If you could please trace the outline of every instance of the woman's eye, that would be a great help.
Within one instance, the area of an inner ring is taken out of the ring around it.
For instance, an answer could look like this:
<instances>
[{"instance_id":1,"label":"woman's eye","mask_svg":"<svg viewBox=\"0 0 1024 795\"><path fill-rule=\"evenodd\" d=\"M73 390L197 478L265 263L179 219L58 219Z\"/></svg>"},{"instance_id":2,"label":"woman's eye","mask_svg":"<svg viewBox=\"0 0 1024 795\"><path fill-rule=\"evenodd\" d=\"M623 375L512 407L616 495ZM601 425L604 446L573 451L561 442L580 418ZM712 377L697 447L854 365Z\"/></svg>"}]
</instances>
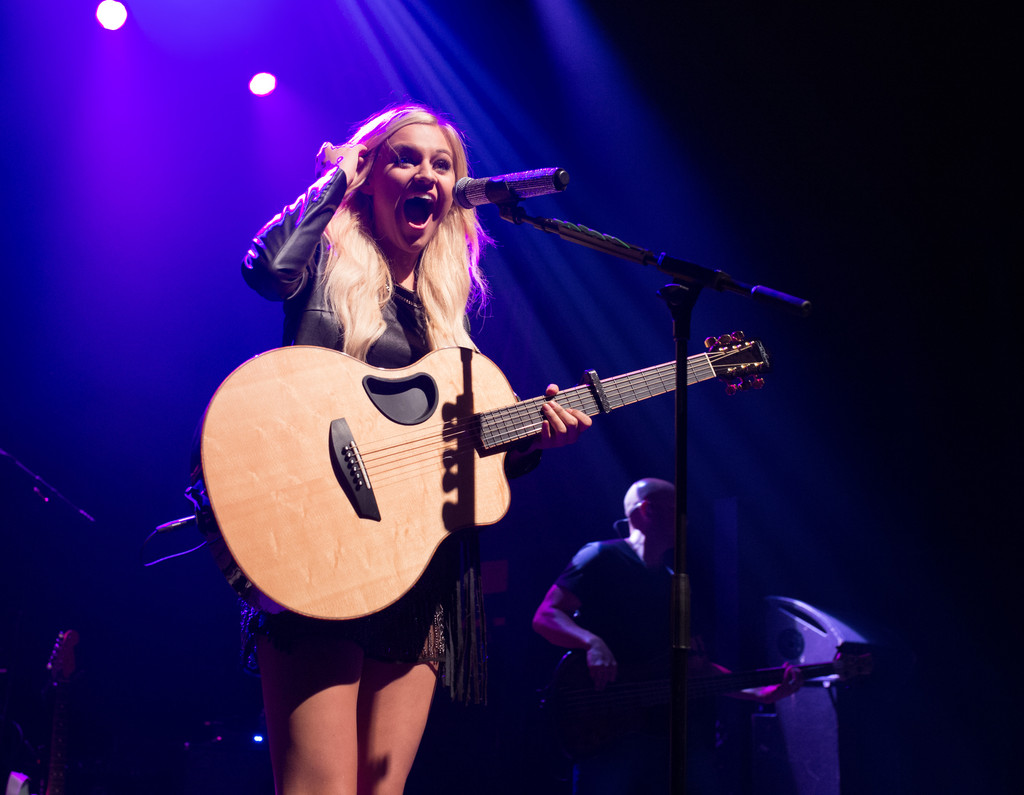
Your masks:
<instances>
[{"instance_id":1,"label":"woman's eye","mask_svg":"<svg viewBox=\"0 0 1024 795\"><path fill-rule=\"evenodd\" d=\"M435 162L434 167L436 171L444 173L449 171L452 167L450 161L442 159Z\"/></svg>"}]
</instances>

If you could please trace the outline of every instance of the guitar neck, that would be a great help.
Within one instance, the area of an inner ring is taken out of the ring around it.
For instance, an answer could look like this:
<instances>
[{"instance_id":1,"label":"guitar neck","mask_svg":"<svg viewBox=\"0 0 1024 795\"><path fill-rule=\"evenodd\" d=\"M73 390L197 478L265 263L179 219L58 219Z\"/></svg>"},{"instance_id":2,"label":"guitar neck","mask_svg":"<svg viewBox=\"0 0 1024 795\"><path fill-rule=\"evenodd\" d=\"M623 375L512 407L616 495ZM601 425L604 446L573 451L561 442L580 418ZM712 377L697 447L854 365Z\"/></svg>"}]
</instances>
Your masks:
<instances>
[{"instance_id":1,"label":"guitar neck","mask_svg":"<svg viewBox=\"0 0 1024 795\"><path fill-rule=\"evenodd\" d=\"M560 709L574 713L580 710L592 710L599 704L602 708L619 710L624 715L669 704L671 689L670 679L661 678L617 682L602 691L593 691L586 668L570 671L559 695L563 700ZM716 696L781 683L785 675L785 667L752 671L687 678L687 698L693 698ZM836 673L836 663L823 663L798 666L806 679L828 676ZM595 713L587 712L592 718Z\"/></svg>"},{"instance_id":2,"label":"guitar neck","mask_svg":"<svg viewBox=\"0 0 1024 795\"><path fill-rule=\"evenodd\" d=\"M55 693L47 783L45 795L64 795L67 766L67 725L69 714L66 683L58 683L55 687Z\"/></svg>"},{"instance_id":3,"label":"guitar neck","mask_svg":"<svg viewBox=\"0 0 1024 795\"><path fill-rule=\"evenodd\" d=\"M786 668L776 668L689 678L687 680L687 696L692 699L734 693L753 688L777 684L783 682ZM647 680L618 682L601 692L589 691L587 699L628 704L633 708L648 708L668 703L670 695L670 679L659 678ZM836 664L832 662L797 666L803 673L805 680L836 674ZM589 681L585 687L590 688Z\"/></svg>"},{"instance_id":4,"label":"guitar neck","mask_svg":"<svg viewBox=\"0 0 1024 795\"><path fill-rule=\"evenodd\" d=\"M54 694L53 702L50 753L45 793L49 795L64 795L67 766L67 735L69 712L67 691L70 678L74 670L74 648L78 641L78 633L74 630L68 630L58 634L53 652L46 668L50 672Z\"/></svg>"},{"instance_id":5,"label":"guitar neck","mask_svg":"<svg viewBox=\"0 0 1024 795\"><path fill-rule=\"evenodd\" d=\"M592 416L673 391L676 387L676 362L670 362L602 380L594 378L593 383L574 387L558 392L557 401L565 407L578 410ZM507 407L479 414L481 443L484 449L492 449L524 440L539 433L543 422L541 407L547 400L543 397L537 397ZM702 353L687 357L687 386L715 378L716 374L711 358L712 354Z\"/></svg>"},{"instance_id":6,"label":"guitar neck","mask_svg":"<svg viewBox=\"0 0 1024 795\"><path fill-rule=\"evenodd\" d=\"M767 669L696 678L687 681L687 696L696 697L718 695L781 683L784 679L786 668L773 668ZM805 680L831 675L837 671L834 662L797 666L803 673Z\"/></svg>"}]
</instances>

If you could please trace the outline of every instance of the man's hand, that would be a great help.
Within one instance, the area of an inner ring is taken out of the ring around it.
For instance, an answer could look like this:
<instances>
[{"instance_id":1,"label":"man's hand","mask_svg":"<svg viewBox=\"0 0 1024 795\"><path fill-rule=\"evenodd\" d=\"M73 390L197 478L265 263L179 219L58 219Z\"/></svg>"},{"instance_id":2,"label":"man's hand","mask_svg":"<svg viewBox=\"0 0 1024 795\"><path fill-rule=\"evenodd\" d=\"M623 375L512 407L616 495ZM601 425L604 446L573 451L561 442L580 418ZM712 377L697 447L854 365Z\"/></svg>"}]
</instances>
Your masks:
<instances>
[{"instance_id":1,"label":"man's hand","mask_svg":"<svg viewBox=\"0 0 1024 795\"><path fill-rule=\"evenodd\" d=\"M596 690L600 691L617 679L617 661L609 648L600 637L594 636L591 642L587 647L586 654L588 669Z\"/></svg>"}]
</instances>

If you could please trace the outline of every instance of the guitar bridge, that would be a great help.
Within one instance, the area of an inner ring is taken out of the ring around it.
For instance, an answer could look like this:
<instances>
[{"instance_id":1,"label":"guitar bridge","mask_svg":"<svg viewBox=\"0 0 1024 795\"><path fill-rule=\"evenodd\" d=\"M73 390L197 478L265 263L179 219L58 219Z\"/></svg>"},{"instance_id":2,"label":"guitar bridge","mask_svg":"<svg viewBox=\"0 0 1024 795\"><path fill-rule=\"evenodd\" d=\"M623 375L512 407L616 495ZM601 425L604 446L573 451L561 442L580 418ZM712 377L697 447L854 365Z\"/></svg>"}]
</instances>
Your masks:
<instances>
[{"instance_id":1,"label":"guitar bridge","mask_svg":"<svg viewBox=\"0 0 1024 795\"><path fill-rule=\"evenodd\" d=\"M347 422L343 417L332 421L329 436L330 457L334 474L348 497L357 515L361 518L382 521L379 510L362 457Z\"/></svg>"}]
</instances>

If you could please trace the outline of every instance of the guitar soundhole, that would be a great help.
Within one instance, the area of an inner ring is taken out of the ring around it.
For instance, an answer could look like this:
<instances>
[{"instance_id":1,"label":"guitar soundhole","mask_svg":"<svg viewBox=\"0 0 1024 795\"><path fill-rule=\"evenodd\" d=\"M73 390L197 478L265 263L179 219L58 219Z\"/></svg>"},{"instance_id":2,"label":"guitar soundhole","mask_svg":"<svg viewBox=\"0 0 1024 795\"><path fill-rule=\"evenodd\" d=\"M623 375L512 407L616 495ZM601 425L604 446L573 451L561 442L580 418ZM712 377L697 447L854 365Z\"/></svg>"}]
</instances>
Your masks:
<instances>
[{"instance_id":1,"label":"guitar soundhole","mask_svg":"<svg viewBox=\"0 0 1024 795\"><path fill-rule=\"evenodd\" d=\"M363 386L370 400L377 409L393 422L405 425L413 425L421 423L433 414L438 404L438 388L433 378L427 374L422 373L400 379L391 380L373 376L366 376L363 380Z\"/></svg>"}]
</instances>

